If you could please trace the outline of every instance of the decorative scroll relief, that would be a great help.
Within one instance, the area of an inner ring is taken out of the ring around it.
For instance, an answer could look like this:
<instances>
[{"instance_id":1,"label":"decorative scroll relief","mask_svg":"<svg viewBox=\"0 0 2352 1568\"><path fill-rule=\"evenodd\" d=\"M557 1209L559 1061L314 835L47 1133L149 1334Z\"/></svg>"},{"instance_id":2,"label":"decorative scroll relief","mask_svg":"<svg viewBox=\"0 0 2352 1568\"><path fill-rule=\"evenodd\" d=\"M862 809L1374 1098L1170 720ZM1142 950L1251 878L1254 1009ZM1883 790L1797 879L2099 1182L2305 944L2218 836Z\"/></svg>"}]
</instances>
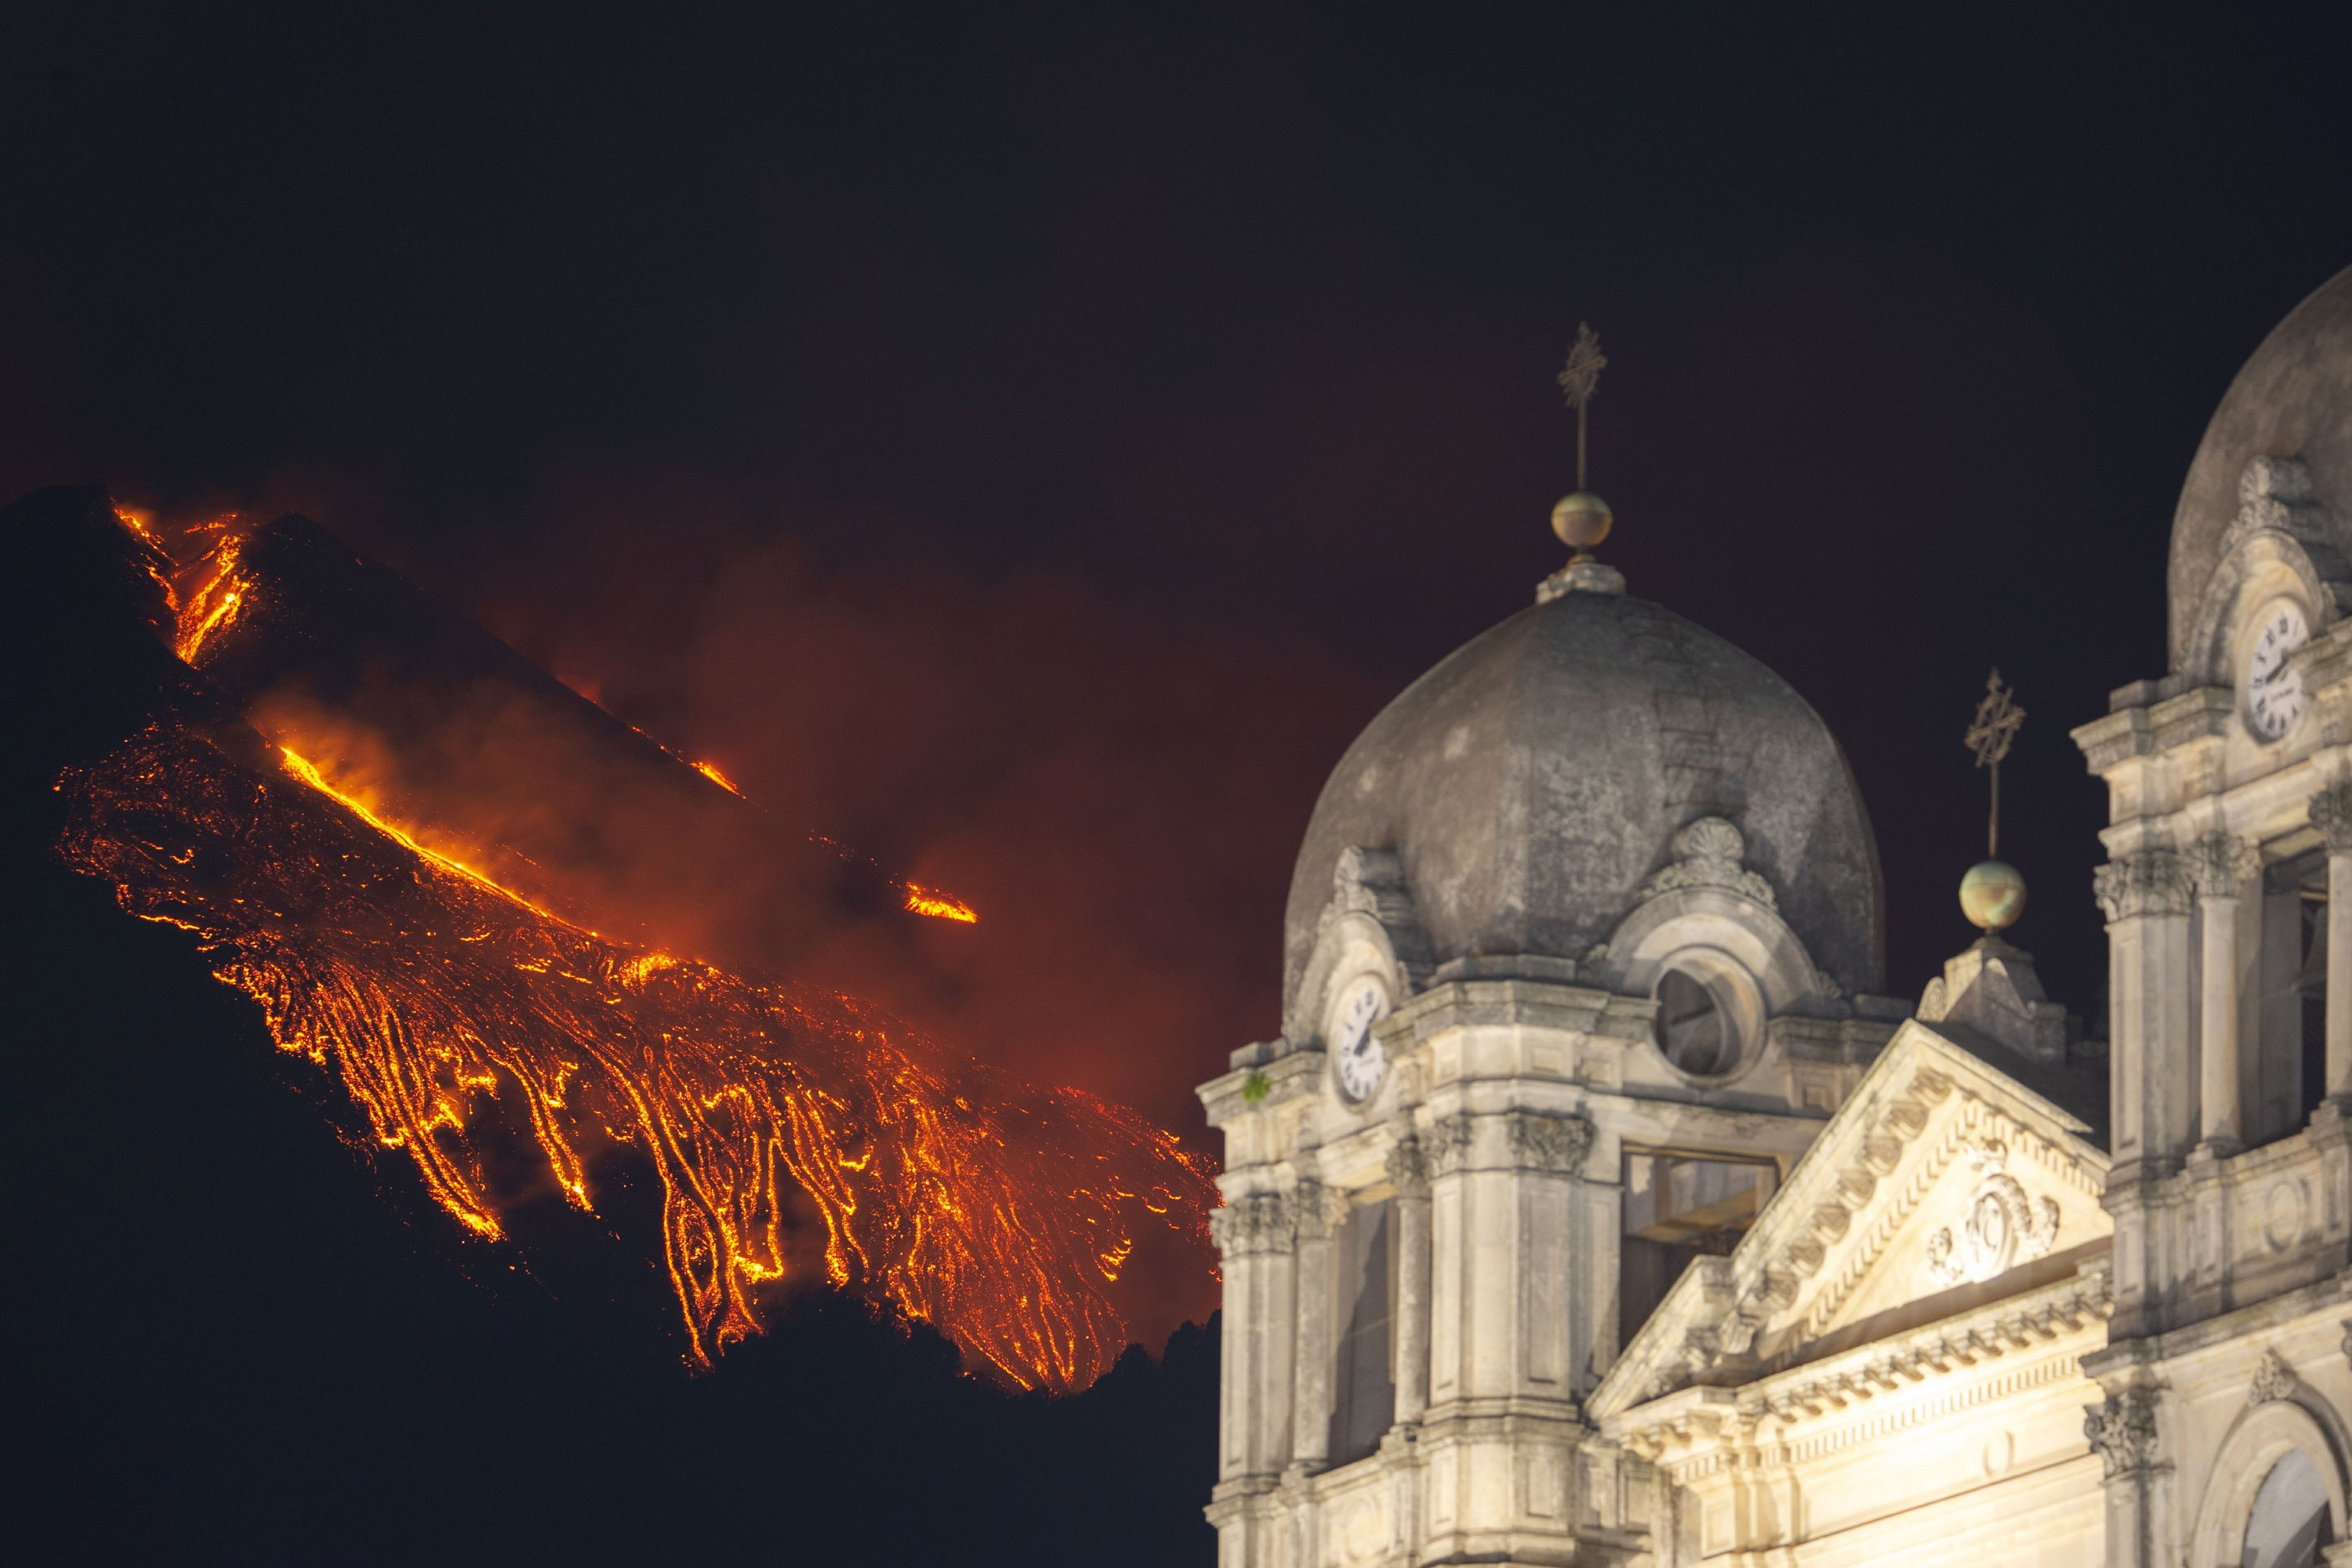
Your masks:
<instances>
[{"instance_id":1,"label":"decorative scroll relief","mask_svg":"<svg viewBox=\"0 0 2352 1568\"><path fill-rule=\"evenodd\" d=\"M1988 1140L1971 1145L1967 1157L1980 1178L1960 1226L1940 1228L1928 1238L1927 1268L1935 1279L1948 1287L1990 1280L2016 1265L2046 1256L2053 1246L2060 1221L2059 1206L2053 1198L2031 1199L2018 1181L2006 1173L2007 1149L2002 1142Z\"/></svg>"},{"instance_id":2,"label":"decorative scroll relief","mask_svg":"<svg viewBox=\"0 0 2352 1568\"><path fill-rule=\"evenodd\" d=\"M2249 1387L2248 1403L2256 1405L2290 1399L2300 1383L2293 1366L2273 1348L2266 1348L2260 1358Z\"/></svg>"},{"instance_id":3,"label":"decorative scroll relief","mask_svg":"<svg viewBox=\"0 0 2352 1568\"><path fill-rule=\"evenodd\" d=\"M2158 1391L2148 1387L2134 1387L2106 1399L2101 1405L2085 1407L2084 1434L2092 1449L2101 1457L2106 1478L2143 1468L2155 1460L2158 1447Z\"/></svg>"},{"instance_id":4,"label":"decorative scroll relief","mask_svg":"<svg viewBox=\"0 0 2352 1568\"><path fill-rule=\"evenodd\" d=\"M1726 818L1706 816L1677 830L1669 846L1676 859L1652 876L1642 890L1643 899L1685 888L1712 887L1737 892L1770 909L1777 909L1774 890L1761 875L1744 867L1745 839L1739 828Z\"/></svg>"}]
</instances>

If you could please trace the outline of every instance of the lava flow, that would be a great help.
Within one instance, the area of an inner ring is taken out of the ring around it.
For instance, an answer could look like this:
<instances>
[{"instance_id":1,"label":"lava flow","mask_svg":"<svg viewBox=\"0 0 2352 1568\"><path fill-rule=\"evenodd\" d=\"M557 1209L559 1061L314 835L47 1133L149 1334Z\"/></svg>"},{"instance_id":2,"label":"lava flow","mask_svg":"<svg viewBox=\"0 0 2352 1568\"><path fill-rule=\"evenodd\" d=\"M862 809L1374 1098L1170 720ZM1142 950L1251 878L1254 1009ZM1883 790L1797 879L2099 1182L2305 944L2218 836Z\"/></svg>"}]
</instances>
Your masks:
<instances>
[{"instance_id":1,"label":"lava flow","mask_svg":"<svg viewBox=\"0 0 2352 1568\"><path fill-rule=\"evenodd\" d=\"M628 1147L658 1176L665 1257L697 1366L756 1331L790 1256L819 1256L827 1279L931 1321L972 1357L1023 1387L1083 1388L1128 1342L1112 1291L1140 1237L1159 1233L1207 1263L1206 1215L1218 1200L1206 1161L1127 1110L1072 1089L1034 1089L946 1050L859 999L805 984L762 981L599 934L500 883L441 837L346 786L294 746L220 715L218 697L174 707L98 762L59 780L68 816L58 851L68 865L111 882L126 911L195 932L218 978L256 999L276 1044L338 1074L376 1142L411 1159L435 1201L478 1237L504 1236L493 1155L515 1126L567 1203L591 1212L610 1156ZM190 654L233 619L247 593L233 553L215 551L213 574L179 604L177 647Z\"/></svg>"}]
</instances>

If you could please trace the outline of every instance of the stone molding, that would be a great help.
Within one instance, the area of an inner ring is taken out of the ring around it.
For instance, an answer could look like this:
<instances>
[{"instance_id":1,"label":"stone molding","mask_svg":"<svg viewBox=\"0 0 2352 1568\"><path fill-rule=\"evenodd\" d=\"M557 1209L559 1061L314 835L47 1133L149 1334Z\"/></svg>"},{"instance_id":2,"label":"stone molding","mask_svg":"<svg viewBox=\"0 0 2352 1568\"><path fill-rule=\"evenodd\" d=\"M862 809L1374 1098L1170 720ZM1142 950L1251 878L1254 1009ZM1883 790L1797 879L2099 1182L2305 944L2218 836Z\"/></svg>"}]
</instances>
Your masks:
<instances>
[{"instance_id":1,"label":"stone molding","mask_svg":"<svg viewBox=\"0 0 2352 1568\"><path fill-rule=\"evenodd\" d=\"M2084 1432L2093 1451L2100 1455L2106 1479L2146 1468L2155 1461L2158 1451L2158 1389L2137 1385L2117 1395L2110 1395L2100 1405L2085 1407Z\"/></svg>"},{"instance_id":2,"label":"stone molding","mask_svg":"<svg viewBox=\"0 0 2352 1568\"><path fill-rule=\"evenodd\" d=\"M1427 1200L1430 1192L1431 1163L1418 1136L1409 1131L1390 1151L1385 1163L1387 1173L1401 1200Z\"/></svg>"},{"instance_id":3,"label":"stone molding","mask_svg":"<svg viewBox=\"0 0 2352 1568\"><path fill-rule=\"evenodd\" d=\"M2260 870L2260 853L2254 843L2235 835L2218 833L2203 837L2191 845L2185 857L2187 871L2199 897L2209 900L2236 898Z\"/></svg>"},{"instance_id":4,"label":"stone molding","mask_svg":"<svg viewBox=\"0 0 2352 1568\"><path fill-rule=\"evenodd\" d=\"M2156 847L2097 867L2094 878L2094 892L2110 924L2143 917L2186 915L2189 911L2191 888L2179 854L2170 848Z\"/></svg>"},{"instance_id":5,"label":"stone molding","mask_svg":"<svg viewBox=\"0 0 2352 1568\"><path fill-rule=\"evenodd\" d=\"M2307 815L2310 825L2323 836L2331 855L2352 851L2352 783L2339 783L2328 785L2315 793L2307 804Z\"/></svg>"},{"instance_id":6,"label":"stone molding","mask_svg":"<svg viewBox=\"0 0 2352 1568\"><path fill-rule=\"evenodd\" d=\"M1685 826L1674 835L1669 847L1676 859L1650 877L1640 893L1644 900L1675 890L1697 887L1716 888L1733 891L1777 911L1776 895L1769 883L1760 874L1744 868L1745 837L1738 826L1724 817L1707 816Z\"/></svg>"},{"instance_id":7,"label":"stone molding","mask_svg":"<svg viewBox=\"0 0 2352 1568\"><path fill-rule=\"evenodd\" d=\"M1277 1192L1261 1192L1242 1196L1210 1213L1211 1237L1227 1258L1289 1252L1294 1246L1297 1233L1297 1217L1290 1195Z\"/></svg>"},{"instance_id":8,"label":"stone molding","mask_svg":"<svg viewBox=\"0 0 2352 1568\"><path fill-rule=\"evenodd\" d=\"M2249 1386L2248 1402L2251 1406L2291 1399L2301 1382L2294 1369L2273 1346L2263 1352Z\"/></svg>"}]
</instances>

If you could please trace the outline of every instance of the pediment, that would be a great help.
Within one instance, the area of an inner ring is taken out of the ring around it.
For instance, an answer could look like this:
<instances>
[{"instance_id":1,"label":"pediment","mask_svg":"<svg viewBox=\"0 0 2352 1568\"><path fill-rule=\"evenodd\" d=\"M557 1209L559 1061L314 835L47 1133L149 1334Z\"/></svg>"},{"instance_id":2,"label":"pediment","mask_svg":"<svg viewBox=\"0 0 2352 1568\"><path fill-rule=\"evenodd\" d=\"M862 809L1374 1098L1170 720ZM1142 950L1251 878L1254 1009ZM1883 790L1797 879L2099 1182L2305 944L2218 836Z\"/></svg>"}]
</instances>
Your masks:
<instances>
[{"instance_id":1,"label":"pediment","mask_svg":"<svg viewBox=\"0 0 2352 1568\"><path fill-rule=\"evenodd\" d=\"M1591 1408L1603 1415L1685 1386L1737 1384L2041 1287L2110 1245L2112 1221L2097 1201L2108 1163L2081 1120L1916 1019L1905 1024L1728 1258L1703 1259L1684 1276L1594 1393Z\"/></svg>"}]
</instances>

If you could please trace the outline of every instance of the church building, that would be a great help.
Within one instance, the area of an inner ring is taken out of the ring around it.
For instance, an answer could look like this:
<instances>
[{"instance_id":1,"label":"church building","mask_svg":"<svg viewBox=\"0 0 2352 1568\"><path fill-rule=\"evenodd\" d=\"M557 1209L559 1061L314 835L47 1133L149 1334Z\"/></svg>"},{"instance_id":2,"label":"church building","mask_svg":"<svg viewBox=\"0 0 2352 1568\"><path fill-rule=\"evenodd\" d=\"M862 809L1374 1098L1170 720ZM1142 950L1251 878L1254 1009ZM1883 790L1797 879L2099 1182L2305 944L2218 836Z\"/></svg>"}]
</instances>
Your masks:
<instances>
[{"instance_id":1,"label":"church building","mask_svg":"<svg viewBox=\"0 0 2352 1568\"><path fill-rule=\"evenodd\" d=\"M1721 638L1634 593L1586 548L1537 589L1536 603L1465 646L1395 699L1339 761L1312 816L1288 897L1280 1038L1244 1047L1201 1096L1226 1141L1219 1480L1209 1506L1223 1568L1603 1563L1645 1568L1929 1563L2294 1568L2352 1559L2352 269L2282 321L2228 388L2187 477L2170 534L2168 673L2130 681L2073 735L2112 802L2094 894L2110 936L2105 1042L2043 994L2030 956L2002 939L2022 889L1997 861L1971 872L1967 907L1985 931L1913 1001L1885 994L1880 865L1868 816L1835 737L1789 683ZM1601 542L1608 510L1580 489L1554 515L1571 546Z\"/></svg>"}]
</instances>

